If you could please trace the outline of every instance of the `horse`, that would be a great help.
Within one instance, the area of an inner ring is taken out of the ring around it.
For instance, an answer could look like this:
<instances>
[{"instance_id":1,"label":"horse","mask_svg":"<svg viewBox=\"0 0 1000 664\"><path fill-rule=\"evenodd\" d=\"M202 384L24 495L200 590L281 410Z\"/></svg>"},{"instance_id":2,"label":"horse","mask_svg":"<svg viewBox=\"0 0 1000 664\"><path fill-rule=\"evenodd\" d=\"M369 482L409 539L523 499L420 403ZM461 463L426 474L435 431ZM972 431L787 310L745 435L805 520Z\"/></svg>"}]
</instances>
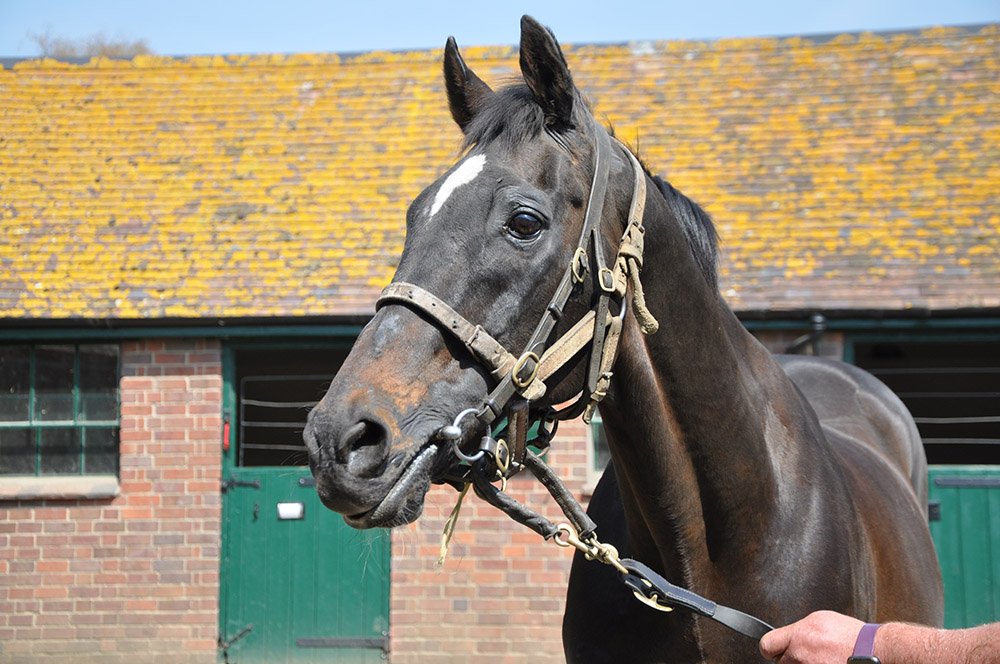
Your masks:
<instances>
[{"instance_id":1,"label":"horse","mask_svg":"<svg viewBox=\"0 0 1000 664\"><path fill-rule=\"evenodd\" d=\"M927 522L927 468L920 437L904 405L880 382L858 368L812 356L774 356L747 332L720 294L716 273L718 241L712 220L697 204L645 167L593 117L553 33L527 15L521 20L520 65L522 80L494 90L466 65L452 37L444 49L444 75L449 109L465 138L461 159L416 198L408 210L406 240L397 271L325 396L310 413L304 435L319 497L355 528L394 527L417 519L431 482L454 481L458 459L476 460L476 440L490 441L509 466L524 466L524 449L498 451L489 429L504 415L515 421L514 401L534 419L590 415L598 401L613 458L587 507L602 539L680 586L780 626L820 609L833 609L869 621L900 620L940 625L943 618L943 585ZM694 613L652 611L621 586L615 570L577 553L572 564L562 629L567 662L761 662L757 642Z\"/></svg>"}]
</instances>

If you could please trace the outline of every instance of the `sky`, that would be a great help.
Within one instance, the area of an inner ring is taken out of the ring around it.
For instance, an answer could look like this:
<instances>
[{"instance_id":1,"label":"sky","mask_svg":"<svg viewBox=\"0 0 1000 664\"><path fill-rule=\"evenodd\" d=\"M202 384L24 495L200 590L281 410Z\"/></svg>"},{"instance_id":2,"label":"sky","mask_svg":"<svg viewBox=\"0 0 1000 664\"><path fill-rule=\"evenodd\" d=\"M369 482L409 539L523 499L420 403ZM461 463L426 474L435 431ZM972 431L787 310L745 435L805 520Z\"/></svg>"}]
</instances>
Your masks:
<instances>
[{"instance_id":1,"label":"sky","mask_svg":"<svg viewBox=\"0 0 1000 664\"><path fill-rule=\"evenodd\" d=\"M352 53L364 51L441 48L450 34L462 45L513 45L519 40L519 17L526 12L551 28L563 44L597 44L647 40L712 39L728 37L781 36L909 29L938 25L964 25L1000 22L1000 0L781 0L756 2L737 0L575 0L494 0L487 2L432 0L107 0L0 0L0 57L32 57L39 54L31 33L82 40L99 32L112 39L145 39L157 55L320 52Z\"/></svg>"}]
</instances>

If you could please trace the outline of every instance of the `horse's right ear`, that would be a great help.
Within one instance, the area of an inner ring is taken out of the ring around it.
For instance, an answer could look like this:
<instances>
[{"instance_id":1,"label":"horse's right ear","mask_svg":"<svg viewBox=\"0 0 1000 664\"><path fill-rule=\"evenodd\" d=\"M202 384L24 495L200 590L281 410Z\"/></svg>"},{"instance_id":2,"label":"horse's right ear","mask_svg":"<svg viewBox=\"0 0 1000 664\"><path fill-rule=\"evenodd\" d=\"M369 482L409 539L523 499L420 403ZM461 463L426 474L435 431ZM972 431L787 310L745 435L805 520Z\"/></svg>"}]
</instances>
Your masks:
<instances>
[{"instance_id":1,"label":"horse's right ear","mask_svg":"<svg viewBox=\"0 0 1000 664\"><path fill-rule=\"evenodd\" d=\"M450 110L453 118L464 133L469 124L475 116L484 106L489 97L493 95L491 88L466 66L453 37L449 37L446 44L444 58L444 75Z\"/></svg>"},{"instance_id":2,"label":"horse's right ear","mask_svg":"<svg viewBox=\"0 0 1000 664\"><path fill-rule=\"evenodd\" d=\"M521 20L520 65L525 82L531 90L536 101L542 107L548 125L558 128L571 126L574 103L575 87L565 57L553 33L527 14Z\"/></svg>"}]
</instances>

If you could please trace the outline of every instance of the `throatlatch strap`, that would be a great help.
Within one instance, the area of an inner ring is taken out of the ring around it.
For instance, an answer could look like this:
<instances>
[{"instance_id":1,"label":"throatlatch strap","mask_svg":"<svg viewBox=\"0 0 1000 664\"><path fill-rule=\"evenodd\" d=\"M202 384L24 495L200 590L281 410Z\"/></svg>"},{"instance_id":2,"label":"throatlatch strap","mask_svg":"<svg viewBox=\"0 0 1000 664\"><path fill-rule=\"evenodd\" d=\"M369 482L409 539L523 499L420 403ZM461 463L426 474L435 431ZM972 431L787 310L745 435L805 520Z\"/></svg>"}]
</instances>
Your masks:
<instances>
[{"instance_id":1,"label":"throatlatch strap","mask_svg":"<svg viewBox=\"0 0 1000 664\"><path fill-rule=\"evenodd\" d=\"M633 288L633 312L639 322L641 331L648 335L656 332L659 325L647 307L640 277L640 273L643 265L644 247L644 230L643 222L646 197L646 184L644 171L638 160L629 150L625 149L625 154L632 164L635 176L632 199L629 214L628 224L619 248L616 269L627 276Z\"/></svg>"}]
</instances>

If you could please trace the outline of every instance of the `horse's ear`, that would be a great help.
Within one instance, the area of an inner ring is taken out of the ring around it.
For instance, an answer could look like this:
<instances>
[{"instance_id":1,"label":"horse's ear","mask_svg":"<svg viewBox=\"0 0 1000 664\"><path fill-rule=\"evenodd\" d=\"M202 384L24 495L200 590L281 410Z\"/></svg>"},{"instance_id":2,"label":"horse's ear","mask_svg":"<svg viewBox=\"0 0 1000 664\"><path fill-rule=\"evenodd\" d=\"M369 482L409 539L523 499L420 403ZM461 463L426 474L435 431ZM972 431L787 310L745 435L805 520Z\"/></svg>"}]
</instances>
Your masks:
<instances>
[{"instance_id":1,"label":"horse's ear","mask_svg":"<svg viewBox=\"0 0 1000 664\"><path fill-rule=\"evenodd\" d=\"M475 116L483 107L493 92L488 85L466 66L453 37L449 37L446 44L444 59L444 75L450 110L453 118L464 132L469 124Z\"/></svg>"},{"instance_id":2,"label":"horse's ear","mask_svg":"<svg viewBox=\"0 0 1000 664\"><path fill-rule=\"evenodd\" d=\"M547 122L550 126L565 127L570 125L574 101L575 87L565 58L557 41L552 33L530 16L524 15L521 20L520 64L522 74L536 101L544 110Z\"/></svg>"}]
</instances>

